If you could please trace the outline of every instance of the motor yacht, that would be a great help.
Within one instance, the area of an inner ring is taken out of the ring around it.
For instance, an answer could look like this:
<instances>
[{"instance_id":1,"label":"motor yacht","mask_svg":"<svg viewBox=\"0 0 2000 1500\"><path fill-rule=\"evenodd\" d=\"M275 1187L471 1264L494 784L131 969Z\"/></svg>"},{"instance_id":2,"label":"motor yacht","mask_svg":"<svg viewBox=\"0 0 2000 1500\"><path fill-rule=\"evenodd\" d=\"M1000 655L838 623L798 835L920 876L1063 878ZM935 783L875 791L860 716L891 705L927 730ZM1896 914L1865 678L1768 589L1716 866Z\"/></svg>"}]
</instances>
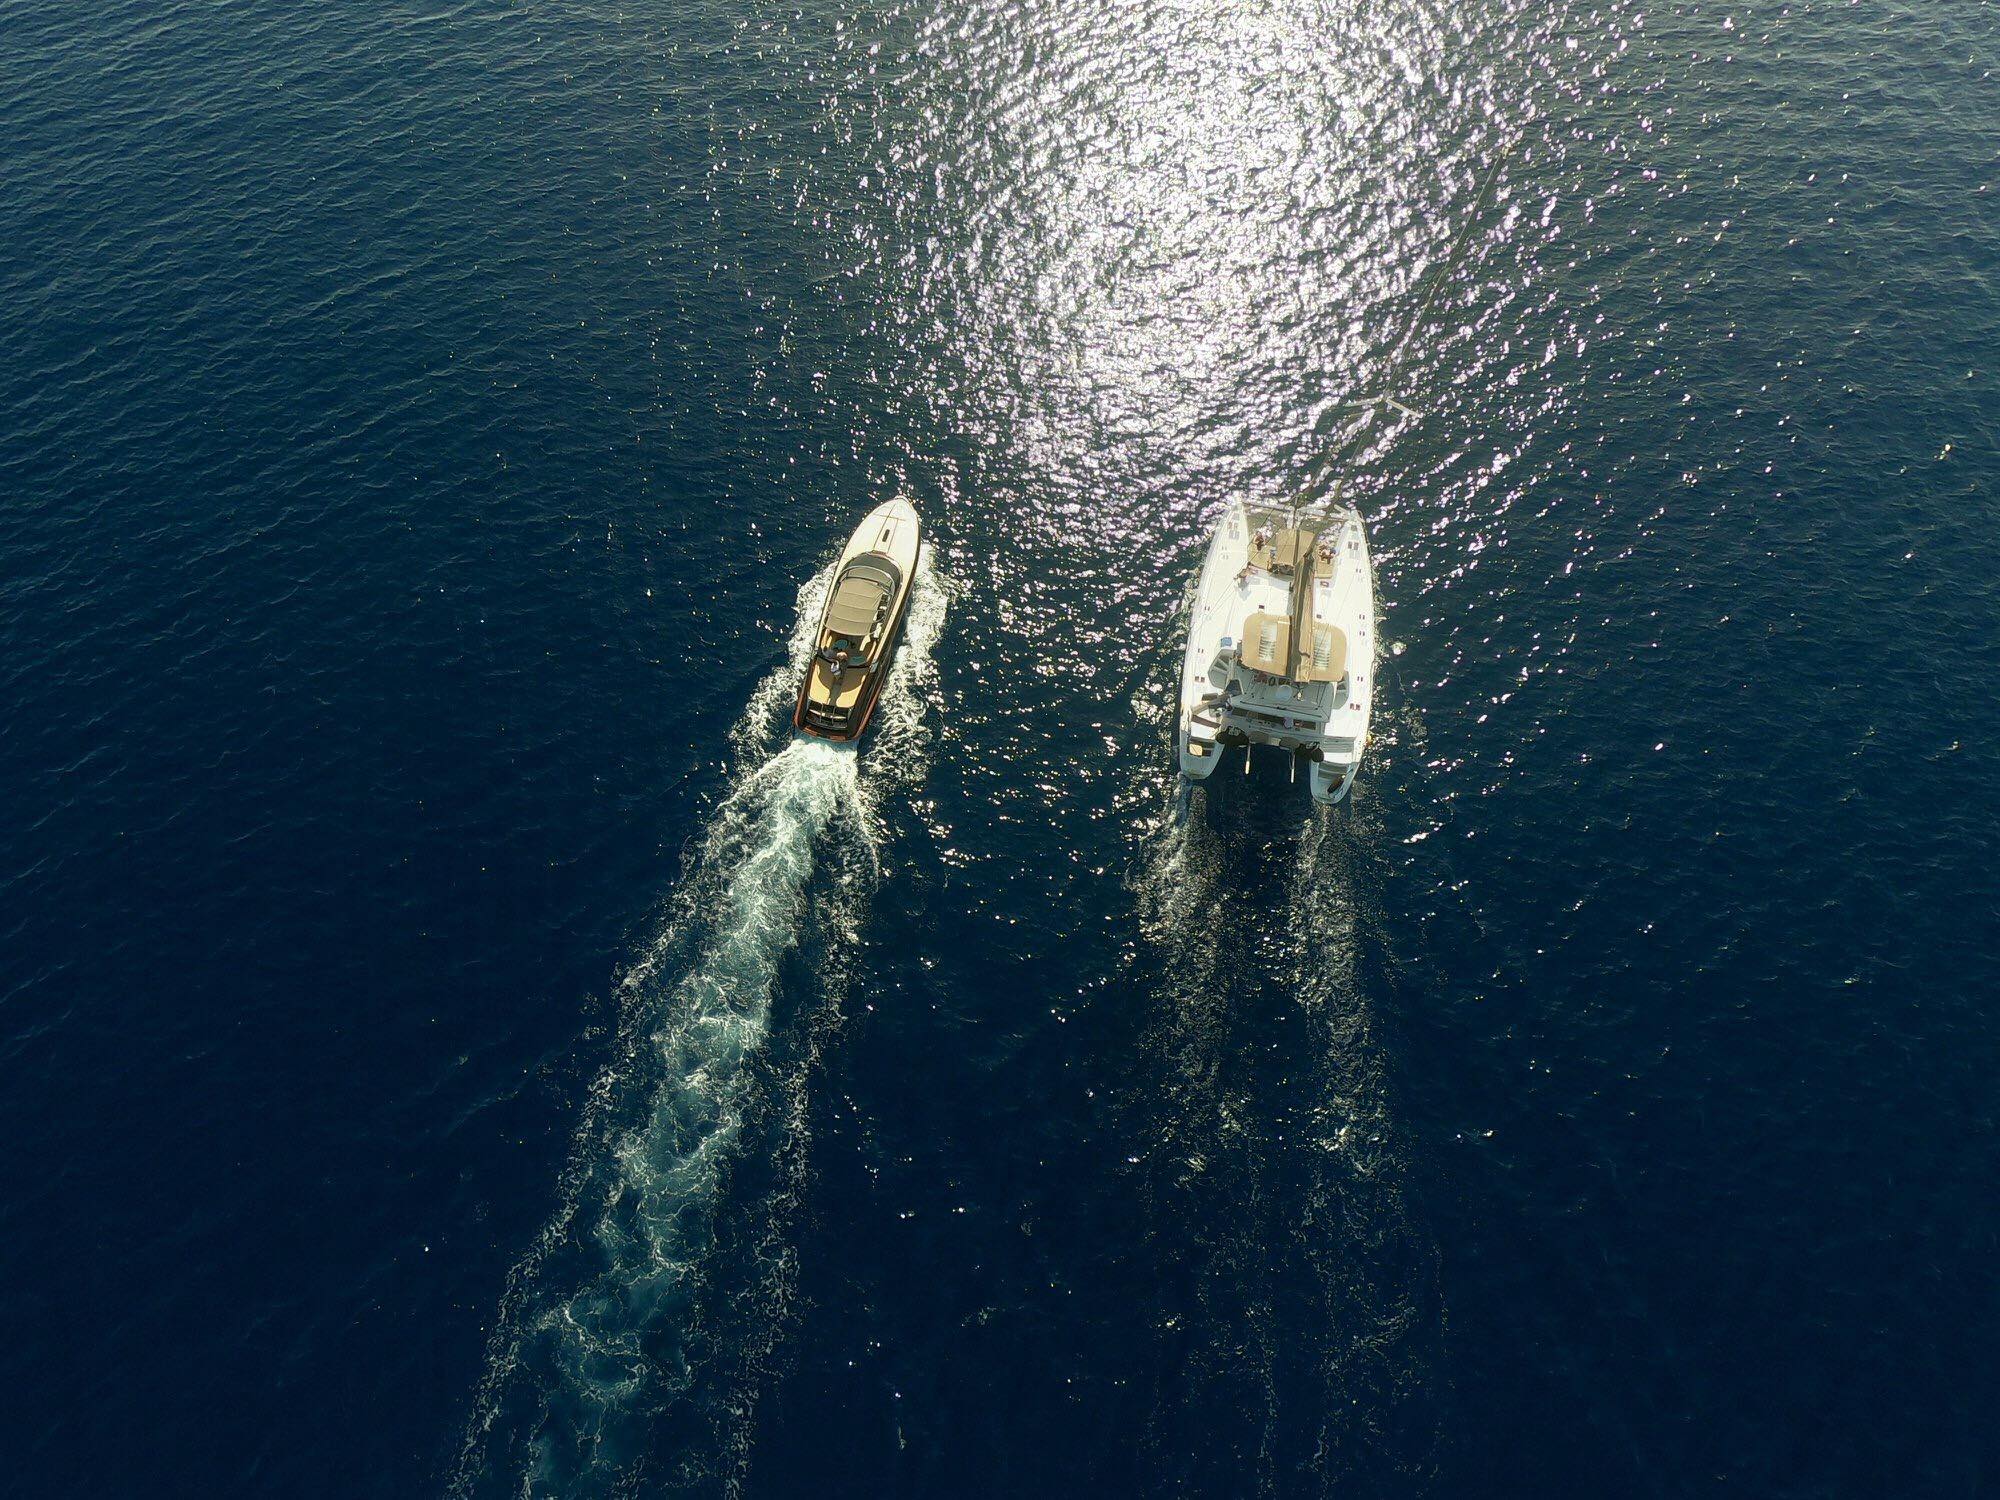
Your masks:
<instances>
[{"instance_id":1,"label":"motor yacht","mask_svg":"<svg viewBox=\"0 0 2000 1500\"><path fill-rule=\"evenodd\" d=\"M878 701L905 622L921 547L921 523L913 504L900 496L873 509L855 530L836 564L795 711L794 725L802 733L840 742L856 741L866 729Z\"/></svg>"}]
</instances>

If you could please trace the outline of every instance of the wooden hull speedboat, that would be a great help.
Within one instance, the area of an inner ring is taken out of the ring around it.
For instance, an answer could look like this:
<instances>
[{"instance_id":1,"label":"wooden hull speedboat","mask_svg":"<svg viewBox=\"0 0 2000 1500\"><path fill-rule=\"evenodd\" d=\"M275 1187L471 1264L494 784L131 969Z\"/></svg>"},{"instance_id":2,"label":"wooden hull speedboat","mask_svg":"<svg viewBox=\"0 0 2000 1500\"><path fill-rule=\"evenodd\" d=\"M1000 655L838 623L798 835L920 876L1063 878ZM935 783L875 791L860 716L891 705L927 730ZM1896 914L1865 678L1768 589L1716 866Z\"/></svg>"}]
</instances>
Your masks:
<instances>
[{"instance_id":1,"label":"wooden hull speedboat","mask_svg":"<svg viewBox=\"0 0 2000 1500\"><path fill-rule=\"evenodd\" d=\"M876 507L860 523L837 562L795 710L794 723L798 732L838 742L854 742L865 732L879 700L908 611L921 548L921 524L913 504L900 497Z\"/></svg>"}]
</instances>

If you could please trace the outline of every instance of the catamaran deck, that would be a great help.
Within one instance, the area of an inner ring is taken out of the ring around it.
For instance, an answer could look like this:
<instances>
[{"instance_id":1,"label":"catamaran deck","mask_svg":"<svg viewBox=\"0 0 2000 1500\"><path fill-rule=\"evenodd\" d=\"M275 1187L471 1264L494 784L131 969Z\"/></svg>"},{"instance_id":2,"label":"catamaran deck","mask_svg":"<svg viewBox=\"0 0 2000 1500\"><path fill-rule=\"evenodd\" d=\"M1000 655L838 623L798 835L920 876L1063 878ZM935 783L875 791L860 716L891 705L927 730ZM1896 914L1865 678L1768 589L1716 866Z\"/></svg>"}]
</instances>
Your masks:
<instances>
[{"instance_id":1,"label":"catamaran deck","mask_svg":"<svg viewBox=\"0 0 2000 1500\"><path fill-rule=\"evenodd\" d=\"M1332 514L1294 514L1239 504L1231 505L1219 519L1194 597L1182 683L1182 770L1198 780L1211 773L1220 747L1232 743L1274 745L1311 761L1314 797L1327 802L1344 794L1366 742L1373 657L1372 579L1360 517L1349 508Z\"/></svg>"}]
</instances>

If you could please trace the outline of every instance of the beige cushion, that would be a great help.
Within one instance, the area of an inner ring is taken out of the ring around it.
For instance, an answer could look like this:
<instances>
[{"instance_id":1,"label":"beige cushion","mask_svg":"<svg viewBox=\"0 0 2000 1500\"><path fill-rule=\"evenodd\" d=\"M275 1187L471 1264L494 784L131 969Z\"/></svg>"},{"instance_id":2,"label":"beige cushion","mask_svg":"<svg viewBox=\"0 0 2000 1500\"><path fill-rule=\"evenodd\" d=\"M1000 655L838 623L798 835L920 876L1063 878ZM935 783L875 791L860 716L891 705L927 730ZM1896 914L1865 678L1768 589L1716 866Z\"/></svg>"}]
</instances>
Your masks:
<instances>
[{"instance_id":1,"label":"beige cushion","mask_svg":"<svg viewBox=\"0 0 2000 1500\"><path fill-rule=\"evenodd\" d=\"M1314 621L1308 628L1308 638L1302 652L1299 677L1302 682L1337 682L1345 675L1347 642L1344 632L1338 626Z\"/></svg>"},{"instance_id":2,"label":"beige cushion","mask_svg":"<svg viewBox=\"0 0 2000 1500\"><path fill-rule=\"evenodd\" d=\"M1288 618L1258 611L1249 616L1244 625L1244 636L1239 655L1242 665L1271 675L1284 676L1289 667L1291 626Z\"/></svg>"},{"instance_id":3,"label":"beige cushion","mask_svg":"<svg viewBox=\"0 0 2000 1500\"><path fill-rule=\"evenodd\" d=\"M1253 534L1249 548L1249 561L1255 566L1269 571L1297 567L1303 569L1309 566L1317 534L1304 530L1281 526L1271 530L1271 539L1268 545L1259 547Z\"/></svg>"}]
</instances>

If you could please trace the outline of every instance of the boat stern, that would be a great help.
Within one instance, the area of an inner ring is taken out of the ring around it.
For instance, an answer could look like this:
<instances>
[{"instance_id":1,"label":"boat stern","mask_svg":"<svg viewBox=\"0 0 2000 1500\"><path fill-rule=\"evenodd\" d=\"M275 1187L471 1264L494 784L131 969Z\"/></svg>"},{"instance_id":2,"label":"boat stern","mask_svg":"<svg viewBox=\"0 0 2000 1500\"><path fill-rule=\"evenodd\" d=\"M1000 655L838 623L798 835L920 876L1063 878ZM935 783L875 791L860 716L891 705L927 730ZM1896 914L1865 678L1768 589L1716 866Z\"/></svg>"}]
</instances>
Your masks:
<instances>
[{"instance_id":1,"label":"boat stern","mask_svg":"<svg viewBox=\"0 0 2000 1500\"><path fill-rule=\"evenodd\" d=\"M834 678L825 663L815 660L801 689L793 720L795 729L800 733L838 743L848 743L858 739L866 726L872 710L874 696L865 680L846 684ZM848 675L859 678L863 673L852 670Z\"/></svg>"},{"instance_id":2,"label":"boat stern","mask_svg":"<svg viewBox=\"0 0 2000 1500\"><path fill-rule=\"evenodd\" d=\"M1359 756L1342 761L1324 757L1310 763L1309 785L1312 799L1316 804L1330 806L1343 801L1351 790L1359 762Z\"/></svg>"},{"instance_id":3,"label":"boat stern","mask_svg":"<svg viewBox=\"0 0 2000 1500\"><path fill-rule=\"evenodd\" d=\"M1213 707L1197 706L1182 715L1179 751L1179 764L1182 775L1194 780L1203 780L1212 774L1222 749L1219 740L1222 725Z\"/></svg>"}]
</instances>

